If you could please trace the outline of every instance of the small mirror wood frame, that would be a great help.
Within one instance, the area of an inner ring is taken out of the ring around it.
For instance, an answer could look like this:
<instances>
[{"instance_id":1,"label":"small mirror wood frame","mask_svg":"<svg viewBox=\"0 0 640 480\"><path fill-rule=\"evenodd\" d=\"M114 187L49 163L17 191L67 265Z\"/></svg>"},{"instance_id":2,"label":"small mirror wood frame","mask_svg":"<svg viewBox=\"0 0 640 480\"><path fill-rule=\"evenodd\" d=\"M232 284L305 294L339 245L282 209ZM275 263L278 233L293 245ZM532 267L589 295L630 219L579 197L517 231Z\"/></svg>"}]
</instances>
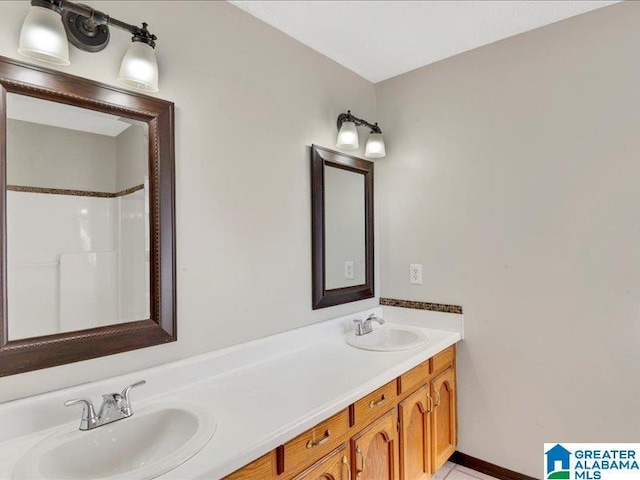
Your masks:
<instances>
[{"instance_id":1,"label":"small mirror wood frame","mask_svg":"<svg viewBox=\"0 0 640 480\"><path fill-rule=\"evenodd\" d=\"M314 145L311 149L312 195L312 309L317 309L342 304L374 297L374 251L373 196L374 164L366 160ZM326 267L325 260L326 256L325 213L324 170L325 166L329 166L364 175L365 240L365 284L332 289L326 289Z\"/></svg>"},{"instance_id":2,"label":"small mirror wood frame","mask_svg":"<svg viewBox=\"0 0 640 480\"><path fill-rule=\"evenodd\" d=\"M44 68L30 65L0 56L0 243L2 254L0 258L0 377L94 358L170 342L177 340L175 261L174 103ZM143 320L71 332L10 341L8 336L7 295L7 234L6 230L7 166L7 93L13 93L107 113L146 122L149 128L150 240L150 318Z\"/></svg>"}]
</instances>

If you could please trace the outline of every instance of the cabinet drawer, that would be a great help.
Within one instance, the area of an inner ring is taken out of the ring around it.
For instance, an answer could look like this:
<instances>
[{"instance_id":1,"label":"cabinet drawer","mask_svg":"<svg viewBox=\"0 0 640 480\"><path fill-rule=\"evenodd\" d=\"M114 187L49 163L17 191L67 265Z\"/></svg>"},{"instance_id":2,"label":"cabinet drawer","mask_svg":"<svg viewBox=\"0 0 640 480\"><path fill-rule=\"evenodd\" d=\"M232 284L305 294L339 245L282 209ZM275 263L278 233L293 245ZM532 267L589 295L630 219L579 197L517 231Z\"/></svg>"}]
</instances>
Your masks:
<instances>
[{"instance_id":1,"label":"cabinet drawer","mask_svg":"<svg viewBox=\"0 0 640 480\"><path fill-rule=\"evenodd\" d=\"M432 359L433 364L432 373L437 373L441 371L454 364L455 356L455 345L453 345L434 356Z\"/></svg>"},{"instance_id":2,"label":"cabinet drawer","mask_svg":"<svg viewBox=\"0 0 640 480\"><path fill-rule=\"evenodd\" d=\"M389 409L393 407L397 396L397 381L394 380L359 400L352 406L354 411L353 420L354 425L361 426L368 421L376 418Z\"/></svg>"},{"instance_id":3,"label":"cabinet drawer","mask_svg":"<svg viewBox=\"0 0 640 480\"><path fill-rule=\"evenodd\" d=\"M349 429L349 419L348 410L345 409L332 417L322 422L315 427L305 432L284 445L284 454L285 476L287 478L301 470L330 452L344 441Z\"/></svg>"},{"instance_id":4,"label":"cabinet drawer","mask_svg":"<svg viewBox=\"0 0 640 480\"><path fill-rule=\"evenodd\" d=\"M325 479L344 480L351 479L350 470L350 456L346 444L343 444L326 456L296 476L293 480L314 480Z\"/></svg>"},{"instance_id":5,"label":"cabinet drawer","mask_svg":"<svg viewBox=\"0 0 640 480\"><path fill-rule=\"evenodd\" d=\"M402 394L410 392L428 383L431 372L430 360L427 360L400 376L399 391Z\"/></svg>"},{"instance_id":6,"label":"cabinet drawer","mask_svg":"<svg viewBox=\"0 0 640 480\"><path fill-rule=\"evenodd\" d=\"M277 477L276 466L276 455L275 450L269 453L233 473L227 477L225 477L225 480L270 480Z\"/></svg>"}]
</instances>

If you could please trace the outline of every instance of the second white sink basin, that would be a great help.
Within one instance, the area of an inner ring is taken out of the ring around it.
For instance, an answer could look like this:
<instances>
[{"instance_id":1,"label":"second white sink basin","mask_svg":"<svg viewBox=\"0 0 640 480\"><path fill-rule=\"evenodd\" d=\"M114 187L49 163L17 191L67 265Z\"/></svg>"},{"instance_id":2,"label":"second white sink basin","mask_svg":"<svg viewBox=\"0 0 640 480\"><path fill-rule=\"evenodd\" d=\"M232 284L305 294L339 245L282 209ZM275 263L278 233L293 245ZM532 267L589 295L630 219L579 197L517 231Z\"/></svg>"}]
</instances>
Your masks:
<instances>
[{"instance_id":1,"label":"second white sink basin","mask_svg":"<svg viewBox=\"0 0 640 480\"><path fill-rule=\"evenodd\" d=\"M201 450L215 433L216 421L206 409L193 405L158 404L137 410L133 416L89 431L70 430L69 426L63 427L37 444L24 455L14 470L13 479L149 479L154 478L178 466Z\"/></svg>"},{"instance_id":2,"label":"second white sink basin","mask_svg":"<svg viewBox=\"0 0 640 480\"><path fill-rule=\"evenodd\" d=\"M382 351L396 351L405 350L417 347L428 342L428 338L425 332L421 329L407 326L393 325L385 325L379 328L375 328L371 333L356 337L355 333L350 333L347 337L347 341L351 346L365 350Z\"/></svg>"}]
</instances>

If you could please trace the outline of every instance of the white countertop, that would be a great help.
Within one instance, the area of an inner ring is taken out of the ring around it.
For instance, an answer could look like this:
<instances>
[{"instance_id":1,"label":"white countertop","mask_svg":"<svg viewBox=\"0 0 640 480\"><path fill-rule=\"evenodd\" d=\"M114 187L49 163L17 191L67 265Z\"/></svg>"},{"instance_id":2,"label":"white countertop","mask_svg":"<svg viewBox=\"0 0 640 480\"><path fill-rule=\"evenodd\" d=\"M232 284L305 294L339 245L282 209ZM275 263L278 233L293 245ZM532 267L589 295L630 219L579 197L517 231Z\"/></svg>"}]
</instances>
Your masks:
<instances>
[{"instance_id":1,"label":"white countertop","mask_svg":"<svg viewBox=\"0 0 640 480\"><path fill-rule=\"evenodd\" d=\"M151 387L145 395L134 396L134 408L143 408L148 401L157 401L197 403L209 409L218 421L216 433L206 446L192 458L159 478L168 479L202 478L219 479L279 446L461 339L461 332L431 329L425 329L430 340L423 346L399 352L374 352L357 349L346 344L344 333L350 329L353 317L375 312L380 315L380 308L348 316L205 355L106 381L42 395L0 406L0 422L15 434L0 444L0 478L10 478L13 465L23 453L58 426L43 422L25 426L19 423L36 410L42 415L44 406L56 405L55 413L65 422L73 418L68 427L75 430L80 420L76 410L71 418L60 403L67 399L119 390L133 378L145 378Z\"/></svg>"}]
</instances>

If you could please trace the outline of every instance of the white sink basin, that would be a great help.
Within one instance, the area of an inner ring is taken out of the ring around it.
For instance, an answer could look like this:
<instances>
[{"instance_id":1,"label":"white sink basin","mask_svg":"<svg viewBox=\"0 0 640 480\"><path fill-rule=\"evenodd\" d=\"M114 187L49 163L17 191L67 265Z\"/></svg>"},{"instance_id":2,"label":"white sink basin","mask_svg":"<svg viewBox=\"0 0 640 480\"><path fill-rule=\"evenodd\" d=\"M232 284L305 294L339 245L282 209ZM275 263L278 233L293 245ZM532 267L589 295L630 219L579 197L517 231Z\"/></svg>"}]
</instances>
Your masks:
<instances>
[{"instance_id":1,"label":"white sink basin","mask_svg":"<svg viewBox=\"0 0 640 480\"><path fill-rule=\"evenodd\" d=\"M353 332L347 335L347 341L351 346L365 350L382 351L387 352L405 350L417 347L428 342L428 338L425 332L421 329L408 326L390 325L386 325L374 329L373 332L360 336L356 336Z\"/></svg>"},{"instance_id":2,"label":"white sink basin","mask_svg":"<svg viewBox=\"0 0 640 480\"><path fill-rule=\"evenodd\" d=\"M77 431L77 425L73 427L66 425L31 448L18 462L13 473L13 479L147 479L154 478L178 466L201 450L215 433L217 422L206 409L193 405L156 404L136 411L133 416L89 431Z\"/></svg>"}]
</instances>

